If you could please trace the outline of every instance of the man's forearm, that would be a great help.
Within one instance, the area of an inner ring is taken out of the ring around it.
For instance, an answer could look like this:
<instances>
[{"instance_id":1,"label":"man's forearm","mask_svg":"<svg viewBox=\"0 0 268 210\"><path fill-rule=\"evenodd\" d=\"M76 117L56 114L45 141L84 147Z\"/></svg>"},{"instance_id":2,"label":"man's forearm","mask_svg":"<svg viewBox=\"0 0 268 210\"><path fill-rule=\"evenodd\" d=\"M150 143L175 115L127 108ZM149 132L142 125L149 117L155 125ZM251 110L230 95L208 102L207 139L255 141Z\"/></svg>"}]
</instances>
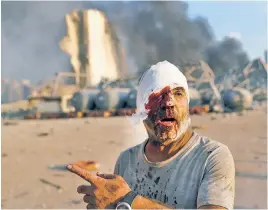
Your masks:
<instances>
[{"instance_id":1,"label":"man's forearm","mask_svg":"<svg viewBox=\"0 0 268 210\"><path fill-rule=\"evenodd\" d=\"M132 209L175 209L175 207L167 206L169 205L159 202L161 201L153 200L139 195L138 194L134 200L133 199L132 206L131 204ZM202 206L198 209L221 209L223 210L227 208L225 208L220 206L214 205L205 205L203 206Z\"/></svg>"},{"instance_id":2,"label":"man's forearm","mask_svg":"<svg viewBox=\"0 0 268 210\"><path fill-rule=\"evenodd\" d=\"M160 201L149 199L145 197L139 195L138 194L134 200L133 199L132 206L131 204L132 209L171 209L173 208L169 206L160 202Z\"/></svg>"}]
</instances>

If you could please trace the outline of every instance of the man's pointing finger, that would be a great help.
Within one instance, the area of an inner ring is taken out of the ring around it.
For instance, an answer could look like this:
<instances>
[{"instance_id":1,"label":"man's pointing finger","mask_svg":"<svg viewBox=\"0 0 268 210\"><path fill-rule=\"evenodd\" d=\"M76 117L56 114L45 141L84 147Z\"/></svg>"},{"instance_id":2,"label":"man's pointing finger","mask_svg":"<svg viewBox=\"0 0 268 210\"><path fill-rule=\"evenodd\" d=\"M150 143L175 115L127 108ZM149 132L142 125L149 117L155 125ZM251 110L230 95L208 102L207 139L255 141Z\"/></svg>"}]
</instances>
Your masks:
<instances>
[{"instance_id":1,"label":"man's pointing finger","mask_svg":"<svg viewBox=\"0 0 268 210\"><path fill-rule=\"evenodd\" d=\"M104 181L104 179L102 179L102 178L92 174L88 171L74 164L71 164L67 166L68 170L76 174L82 178L87 181L91 184L96 186Z\"/></svg>"}]
</instances>

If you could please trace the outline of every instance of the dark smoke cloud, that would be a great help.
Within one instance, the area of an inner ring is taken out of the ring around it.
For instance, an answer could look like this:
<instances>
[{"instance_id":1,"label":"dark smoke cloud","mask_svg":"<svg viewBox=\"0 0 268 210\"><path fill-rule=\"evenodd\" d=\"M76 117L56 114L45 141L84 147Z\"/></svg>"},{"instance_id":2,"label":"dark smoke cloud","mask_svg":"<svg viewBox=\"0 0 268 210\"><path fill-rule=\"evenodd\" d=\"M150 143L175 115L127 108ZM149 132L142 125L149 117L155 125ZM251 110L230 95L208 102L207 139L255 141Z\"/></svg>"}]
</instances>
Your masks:
<instances>
[{"instance_id":1,"label":"dark smoke cloud","mask_svg":"<svg viewBox=\"0 0 268 210\"><path fill-rule=\"evenodd\" d=\"M188 4L184 2L130 2L122 4L113 2L109 6L102 4L102 9L107 11L107 15L117 27L118 31L121 31L126 41L126 47L128 52L134 59L136 64L137 70L142 72L152 64L161 60L168 60L177 65L181 65L201 59L206 46L211 42L214 37L213 32L207 20L201 17L199 17L193 20L188 17ZM100 7L101 3L99 2Z\"/></svg>"},{"instance_id":2,"label":"dark smoke cloud","mask_svg":"<svg viewBox=\"0 0 268 210\"><path fill-rule=\"evenodd\" d=\"M211 45L206 49L205 54L205 59L207 62L217 75L222 75L228 71L231 70L239 70L241 71L249 62L249 58L246 52L243 50L242 43L237 39L229 37L225 37L222 41L219 41Z\"/></svg>"},{"instance_id":3,"label":"dark smoke cloud","mask_svg":"<svg viewBox=\"0 0 268 210\"><path fill-rule=\"evenodd\" d=\"M184 2L71 2L67 1L65 2L2 2L2 76L14 79L29 79L35 82L53 76L54 73L61 71L71 71L71 67L68 56L60 50L58 43L66 33L66 29L64 15L71 12L75 9L83 9L96 8L102 10L106 15L116 30L120 40L126 51L127 57L127 63L130 70L135 71L143 71L150 65L161 60L168 60L178 65L199 60L199 59L206 58L210 65L216 66L215 56L221 57L222 69L218 71L224 71L226 64L231 65L234 63L221 55L238 46L234 43L230 42L213 45L215 42L213 31L208 21L202 17L198 17L195 19L190 19L188 15L188 4ZM238 53L242 61L247 55L244 53ZM206 50L209 45L213 46Z\"/></svg>"}]
</instances>

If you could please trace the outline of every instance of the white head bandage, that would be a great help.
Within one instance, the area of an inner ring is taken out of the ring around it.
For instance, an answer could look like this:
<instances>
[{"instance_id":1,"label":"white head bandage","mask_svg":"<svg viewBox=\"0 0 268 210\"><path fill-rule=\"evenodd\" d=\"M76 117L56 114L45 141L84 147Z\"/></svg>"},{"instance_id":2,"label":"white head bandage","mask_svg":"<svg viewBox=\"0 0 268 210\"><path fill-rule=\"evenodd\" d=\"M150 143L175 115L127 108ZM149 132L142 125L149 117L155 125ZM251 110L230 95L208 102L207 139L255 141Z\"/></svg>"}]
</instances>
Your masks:
<instances>
[{"instance_id":1,"label":"white head bandage","mask_svg":"<svg viewBox=\"0 0 268 210\"><path fill-rule=\"evenodd\" d=\"M181 87L185 90L188 101L189 104L190 100L190 97L186 78L180 70L174 65L167 61L157 63L156 65L151 66L151 68L146 71L142 77L138 86L137 93L137 98L136 102L137 106L137 113L132 116L133 123L137 123L147 118L148 114L148 110L145 109L145 104L147 104L149 96L153 93L156 93L160 91L164 88L168 86L172 89L177 87Z\"/></svg>"}]
</instances>

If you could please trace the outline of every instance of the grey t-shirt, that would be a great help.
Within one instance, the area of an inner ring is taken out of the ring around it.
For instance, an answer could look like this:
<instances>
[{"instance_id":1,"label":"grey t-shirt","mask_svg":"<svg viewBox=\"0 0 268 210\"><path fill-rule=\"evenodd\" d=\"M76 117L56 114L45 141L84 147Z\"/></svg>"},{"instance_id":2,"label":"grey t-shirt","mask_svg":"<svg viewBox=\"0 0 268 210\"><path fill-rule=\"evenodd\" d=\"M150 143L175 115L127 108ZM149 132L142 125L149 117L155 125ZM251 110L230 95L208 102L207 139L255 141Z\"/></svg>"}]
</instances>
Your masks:
<instances>
[{"instance_id":1,"label":"grey t-shirt","mask_svg":"<svg viewBox=\"0 0 268 210\"><path fill-rule=\"evenodd\" d=\"M178 153L166 161L154 163L149 161L144 154L144 148L147 142L146 141L121 153L116 164L114 173L122 176L129 185L132 190L145 197L156 200L176 208L188 208L193 209L198 208L204 205L218 205L233 210L234 200L235 170L233 158L227 146L194 133L190 140L187 143Z\"/></svg>"}]
</instances>

